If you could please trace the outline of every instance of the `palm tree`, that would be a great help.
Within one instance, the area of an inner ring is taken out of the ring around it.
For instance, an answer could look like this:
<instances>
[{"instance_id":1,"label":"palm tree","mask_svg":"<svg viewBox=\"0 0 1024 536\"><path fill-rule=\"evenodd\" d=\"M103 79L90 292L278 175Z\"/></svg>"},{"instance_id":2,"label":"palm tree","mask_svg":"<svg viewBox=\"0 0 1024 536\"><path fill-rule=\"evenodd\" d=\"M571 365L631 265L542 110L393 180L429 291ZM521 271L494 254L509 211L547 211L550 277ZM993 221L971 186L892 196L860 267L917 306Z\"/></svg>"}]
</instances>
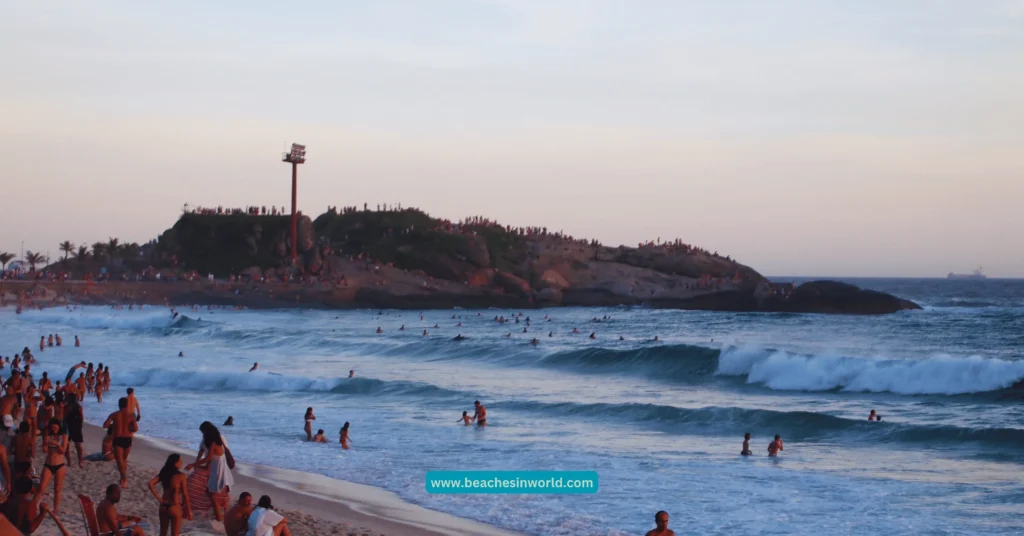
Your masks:
<instances>
[{"instance_id":1,"label":"palm tree","mask_svg":"<svg viewBox=\"0 0 1024 536\"><path fill-rule=\"evenodd\" d=\"M99 259L106 254L105 253L107 245L102 242L97 242L92 245L92 254L95 259Z\"/></svg>"},{"instance_id":2,"label":"palm tree","mask_svg":"<svg viewBox=\"0 0 1024 536\"><path fill-rule=\"evenodd\" d=\"M15 258L14 254L6 252L0 252L0 263L2 263L2 270L4 271L6 270L6 266L9 262Z\"/></svg>"},{"instance_id":3,"label":"palm tree","mask_svg":"<svg viewBox=\"0 0 1024 536\"><path fill-rule=\"evenodd\" d=\"M138 243L133 242L129 243L126 243L121 246L121 251L123 255L126 260L138 258L139 256L140 247Z\"/></svg>"},{"instance_id":4,"label":"palm tree","mask_svg":"<svg viewBox=\"0 0 1024 536\"><path fill-rule=\"evenodd\" d=\"M80 245L75 255L75 256L80 262L84 262L88 259L90 255L89 251L89 247L84 245Z\"/></svg>"},{"instance_id":5,"label":"palm tree","mask_svg":"<svg viewBox=\"0 0 1024 536\"><path fill-rule=\"evenodd\" d=\"M120 244L118 238L110 237L107 243L106 250L109 259L112 261L119 250Z\"/></svg>"},{"instance_id":6,"label":"palm tree","mask_svg":"<svg viewBox=\"0 0 1024 536\"><path fill-rule=\"evenodd\" d=\"M65 254L63 261L67 261L68 257L75 251L75 244L69 241L64 241L59 244L59 250Z\"/></svg>"},{"instance_id":7,"label":"palm tree","mask_svg":"<svg viewBox=\"0 0 1024 536\"><path fill-rule=\"evenodd\" d=\"M42 263L47 262L43 254L28 251L25 257L25 261L30 264L31 272L36 272L36 265Z\"/></svg>"}]
</instances>

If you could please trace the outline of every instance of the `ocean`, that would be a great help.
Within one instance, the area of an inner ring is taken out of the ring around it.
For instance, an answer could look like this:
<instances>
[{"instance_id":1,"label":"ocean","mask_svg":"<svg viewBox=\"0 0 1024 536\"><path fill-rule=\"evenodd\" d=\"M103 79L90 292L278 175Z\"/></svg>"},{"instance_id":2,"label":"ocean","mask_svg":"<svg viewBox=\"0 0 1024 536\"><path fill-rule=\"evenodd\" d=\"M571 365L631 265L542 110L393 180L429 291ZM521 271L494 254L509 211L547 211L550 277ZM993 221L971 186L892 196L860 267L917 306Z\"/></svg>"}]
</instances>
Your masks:
<instances>
[{"instance_id":1,"label":"ocean","mask_svg":"<svg viewBox=\"0 0 1024 536\"><path fill-rule=\"evenodd\" d=\"M640 535L653 527L654 512L665 509L678 534L912 535L1020 534L1024 528L1024 386L1012 387L1024 379L1024 280L862 279L848 282L918 301L925 309L874 317L660 310L634 307L527 310L341 311L304 310L240 311L178 308L182 316L173 322L167 308L149 307L134 311L95 307L0 313L0 354L38 347L39 336L59 332L67 347L43 351L32 371L62 379L69 366L82 360L110 365L114 388L102 405L86 404L87 421L101 423L127 385L135 388L142 404L142 433L196 446L201 420L219 424L231 414L237 425L222 428L239 460L316 473L385 488L416 504L526 533L542 535ZM423 488L426 470L594 470L600 475L600 492L593 495L428 495ZM303 413L311 405L331 444L305 443ZM488 407L486 430L455 423L477 398ZM782 435L786 450L775 460L764 452L774 433ZM336 441L343 422L351 422L352 450L341 451ZM744 432L751 432L754 456L739 457ZM880 423L866 421L872 408L884 418ZM84 347L72 348L75 334Z\"/></svg>"}]
</instances>

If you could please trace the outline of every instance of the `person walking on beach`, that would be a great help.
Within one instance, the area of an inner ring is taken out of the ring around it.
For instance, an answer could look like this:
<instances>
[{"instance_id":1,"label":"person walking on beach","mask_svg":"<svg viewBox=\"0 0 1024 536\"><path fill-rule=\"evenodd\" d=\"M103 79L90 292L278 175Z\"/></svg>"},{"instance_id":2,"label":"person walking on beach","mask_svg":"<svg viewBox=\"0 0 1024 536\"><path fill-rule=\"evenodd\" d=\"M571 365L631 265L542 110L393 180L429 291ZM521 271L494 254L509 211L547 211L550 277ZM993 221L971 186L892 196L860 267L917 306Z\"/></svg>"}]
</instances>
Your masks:
<instances>
[{"instance_id":1,"label":"person walking on beach","mask_svg":"<svg viewBox=\"0 0 1024 536\"><path fill-rule=\"evenodd\" d=\"M61 422L53 418L48 424L49 434L47 441L43 446L45 460L36 497L38 502L52 478L54 485L54 511L59 511L63 483L66 472L66 458L65 453L68 447L68 439L66 435L61 434Z\"/></svg>"},{"instance_id":2,"label":"person walking on beach","mask_svg":"<svg viewBox=\"0 0 1024 536\"><path fill-rule=\"evenodd\" d=\"M210 421L205 421L200 427L203 434L203 440L200 457L195 463L187 465L186 470L196 468L209 470L206 490L213 507L215 520L223 521L223 515L222 506L214 495L225 490L229 491L234 484L230 466L233 465L233 460L226 442L222 437L218 429Z\"/></svg>"},{"instance_id":3,"label":"person walking on beach","mask_svg":"<svg viewBox=\"0 0 1024 536\"><path fill-rule=\"evenodd\" d=\"M135 421L141 421L141 411L139 402L134 393L134 389L130 387L126 389L128 404L129 411L135 416Z\"/></svg>"},{"instance_id":4,"label":"person walking on beach","mask_svg":"<svg viewBox=\"0 0 1024 536\"><path fill-rule=\"evenodd\" d=\"M248 520L248 530L244 536L292 536L287 524L287 519L273 510L271 498L265 495L260 498L256 508L252 510Z\"/></svg>"},{"instance_id":5,"label":"person walking on beach","mask_svg":"<svg viewBox=\"0 0 1024 536\"><path fill-rule=\"evenodd\" d=\"M313 439L311 424L312 421L316 420L312 407L308 407L304 416L305 422L304 427L307 437L307 441L312 441Z\"/></svg>"},{"instance_id":6,"label":"person walking on beach","mask_svg":"<svg viewBox=\"0 0 1024 536\"><path fill-rule=\"evenodd\" d=\"M180 471L182 464L180 455L172 454L167 457L164 465L159 472L148 484L149 489L159 503L160 536L168 536L169 527L171 536L179 536L183 518L191 520L193 516L187 488L187 481L185 475ZM156 487L158 483L163 487L163 494L158 493Z\"/></svg>"},{"instance_id":7,"label":"person walking on beach","mask_svg":"<svg viewBox=\"0 0 1024 536\"><path fill-rule=\"evenodd\" d=\"M247 530L249 518L253 510L251 493L243 492L239 496L238 501L226 512L224 523L225 531L227 536L243 536Z\"/></svg>"},{"instance_id":8,"label":"person walking on beach","mask_svg":"<svg viewBox=\"0 0 1024 536\"><path fill-rule=\"evenodd\" d=\"M121 499L121 487L116 484L111 484L107 488L104 500L96 505L95 513L100 534L106 536L145 536L143 529L137 525L142 519L137 516L124 516L117 513L116 505ZM134 523L126 527L125 523Z\"/></svg>"},{"instance_id":9,"label":"person walking on beach","mask_svg":"<svg viewBox=\"0 0 1024 536\"><path fill-rule=\"evenodd\" d=\"M673 530L668 529L669 519L668 513L664 511L658 511L655 515L656 528L647 532L645 536L676 536Z\"/></svg>"},{"instance_id":10,"label":"person walking on beach","mask_svg":"<svg viewBox=\"0 0 1024 536\"><path fill-rule=\"evenodd\" d=\"M780 435L776 434L773 441L769 445L767 449L770 457L777 457L779 452L784 450L783 442Z\"/></svg>"},{"instance_id":11,"label":"person walking on beach","mask_svg":"<svg viewBox=\"0 0 1024 536\"><path fill-rule=\"evenodd\" d=\"M83 453L82 444L84 440L83 436L84 412L82 407L74 397L70 397L65 412L64 421L68 438L68 448L70 454L70 444L74 444L77 451L79 468L83 467Z\"/></svg>"},{"instance_id":12,"label":"person walking on beach","mask_svg":"<svg viewBox=\"0 0 1024 536\"><path fill-rule=\"evenodd\" d=\"M350 440L349 435L349 431L350 423L346 421L343 426L340 430L340 439L339 441L343 449L345 450L349 449L349 442Z\"/></svg>"},{"instance_id":13,"label":"person walking on beach","mask_svg":"<svg viewBox=\"0 0 1024 536\"><path fill-rule=\"evenodd\" d=\"M478 400L474 402L475 412L472 418L472 421L477 423L480 427L486 426L486 409Z\"/></svg>"},{"instance_id":14,"label":"person walking on beach","mask_svg":"<svg viewBox=\"0 0 1024 536\"><path fill-rule=\"evenodd\" d=\"M134 433L138 431L138 426L135 417L128 408L128 400L125 396L118 400L119 410L109 415L102 428L114 427L114 433L113 450L115 459L121 479L122 488L127 486L128 457L130 453Z\"/></svg>"}]
</instances>

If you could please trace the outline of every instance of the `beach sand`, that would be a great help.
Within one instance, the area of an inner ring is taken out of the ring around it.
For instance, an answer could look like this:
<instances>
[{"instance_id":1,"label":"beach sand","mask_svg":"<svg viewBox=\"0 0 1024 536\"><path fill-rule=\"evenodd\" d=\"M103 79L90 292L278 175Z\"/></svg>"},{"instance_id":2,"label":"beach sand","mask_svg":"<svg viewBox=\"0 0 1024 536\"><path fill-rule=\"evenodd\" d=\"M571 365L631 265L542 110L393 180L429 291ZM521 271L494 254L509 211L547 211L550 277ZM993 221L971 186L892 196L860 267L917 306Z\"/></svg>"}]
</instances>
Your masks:
<instances>
[{"instance_id":1,"label":"beach sand","mask_svg":"<svg viewBox=\"0 0 1024 536\"><path fill-rule=\"evenodd\" d=\"M450 535L509 536L515 534L495 527L423 508L403 501L395 495L383 489L351 483L307 473L244 464L240 459L235 471L235 484L231 493L233 502L242 491L248 491L257 499L263 494L271 496L276 509L286 517L292 534L296 536L332 535L339 536L397 536ZM146 485L158 472L169 453L179 452L186 463L194 461L196 452L170 443L136 435L129 460L129 485L117 507L120 514L141 516L148 525L146 534L159 534L158 504ZM66 473L58 517L72 535L86 534L78 498L79 493L87 495L96 503L103 499L105 488L119 480L115 462L86 462L84 468L70 467ZM212 519L212 512L195 512L195 520L185 522L182 534L223 534L223 526ZM86 455L99 451L104 431L97 426L86 424L84 449ZM56 536L61 533L48 517L34 535ZM42 499L52 506L52 483ZM38 451L34 466L37 472L42 468L42 457Z\"/></svg>"}]
</instances>

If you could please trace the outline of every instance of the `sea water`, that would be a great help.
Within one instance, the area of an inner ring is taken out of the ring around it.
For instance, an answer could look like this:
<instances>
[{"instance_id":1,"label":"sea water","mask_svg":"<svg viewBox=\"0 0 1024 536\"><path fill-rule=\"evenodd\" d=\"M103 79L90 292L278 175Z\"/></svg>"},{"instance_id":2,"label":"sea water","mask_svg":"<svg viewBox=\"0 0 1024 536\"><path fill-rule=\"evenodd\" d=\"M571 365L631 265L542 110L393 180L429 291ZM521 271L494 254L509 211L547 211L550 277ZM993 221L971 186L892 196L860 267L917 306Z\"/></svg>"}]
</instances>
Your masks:
<instances>
[{"instance_id":1,"label":"sea water","mask_svg":"<svg viewBox=\"0 0 1024 536\"><path fill-rule=\"evenodd\" d=\"M240 460L312 472L385 488L420 505L531 534L552 535L634 535L650 530L656 510L667 510L677 531L690 534L1020 534L1024 523L1024 391L1013 386L1024 378L1024 281L877 280L853 282L918 301L925 310L871 317L676 311L639 308L575 308L520 311L499 310L391 311L237 311L181 308L177 320L159 306L132 311L97 307L0 314L0 355L37 345L40 335L60 333L66 347L42 352L33 371L60 379L76 361L102 362L112 370L113 392L100 404L86 404L87 420L99 424L129 385L136 389L142 405L142 433L197 445L199 423L235 417L235 427L222 427ZM594 470L600 475L600 492L594 495L427 495L423 475L432 470ZM307 406L315 407L314 429L323 428L332 442L325 445L305 443L303 414ZM463 410L472 413L474 399L487 405L489 426L484 429L457 424ZM765 456L772 435L781 433L786 449L777 460ZM352 449L343 452L337 444L339 427L350 421ZM751 432L753 456L739 457L743 433ZM882 422L866 421L872 408L884 417ZM76 333L84 347L72 348Z\"/></svg>"}]
</instances>

